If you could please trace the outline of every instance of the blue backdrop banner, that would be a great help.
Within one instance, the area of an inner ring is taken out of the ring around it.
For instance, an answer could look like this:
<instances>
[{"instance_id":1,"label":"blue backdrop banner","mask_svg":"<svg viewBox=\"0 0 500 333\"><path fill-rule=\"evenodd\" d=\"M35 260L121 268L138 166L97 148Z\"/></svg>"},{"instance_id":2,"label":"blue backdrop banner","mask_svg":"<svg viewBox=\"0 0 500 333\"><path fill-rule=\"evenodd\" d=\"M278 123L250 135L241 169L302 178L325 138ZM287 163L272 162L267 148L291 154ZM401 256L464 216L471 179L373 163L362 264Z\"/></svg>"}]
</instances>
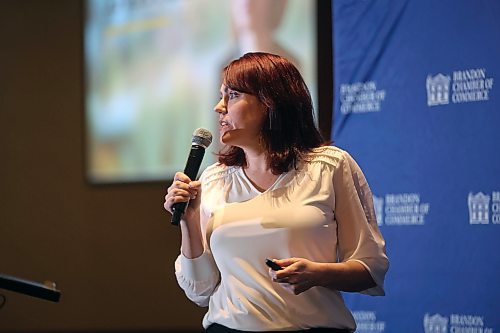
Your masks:
<instances>
[{"instance_id":1,"label":"blue backdrop banner","mask_svg":"<svg viewBox=\"0 0 500 333\"><path fill-rule=\"evenodd\" d=\"M378 222L386 240L391 265L386 281L386 297L375 298L356 294L344 294L358 324L357 332L500 333L500 88L495 85L500 77L500 0L339 0L333 2L334 60L334 92L335 96L333 134L335 144L351 153L364 171L374 193Z\"/></svg>"}]
</instances>

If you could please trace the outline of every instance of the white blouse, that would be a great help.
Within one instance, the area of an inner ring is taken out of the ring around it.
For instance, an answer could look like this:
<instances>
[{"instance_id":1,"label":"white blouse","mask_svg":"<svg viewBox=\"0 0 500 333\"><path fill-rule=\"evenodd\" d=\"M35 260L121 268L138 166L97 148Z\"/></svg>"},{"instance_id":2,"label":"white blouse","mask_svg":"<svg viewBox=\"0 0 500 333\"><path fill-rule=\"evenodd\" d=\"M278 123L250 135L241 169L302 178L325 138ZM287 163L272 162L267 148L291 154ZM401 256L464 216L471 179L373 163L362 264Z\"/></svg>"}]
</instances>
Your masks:
<instances>
[{"instance_id":1,"label":"white blouse","mask_svg":"<svg viewBox=\"0 0 500 333\"><path fill-rule=\"evenodd\" d=\"M272 331L305 329L313 327L330 327L355 329L355 322L350 312L346 307L339 292L323 287L314 287L296 296L271 279L265 258L283 259L293 257L304 258L317 262L343 262L353 260L365 265L377 286L362 292L371 295L384 295L383 282L388 266L388 259L385 253L385 244L376 222L371 191L360 168L348 153L336 147L322 147L314 150L298 168L281 175L269 190L261 192L254 187L240 167L228 167L217 163L209 167L202 173L201 224L205 239L205 252L200 256L191 260L180 254L175 263L176 276L179 284L189 299L201 306L209 306L203 321L204 327L217 323L234 329L252 331Z\"/></svg>"}]
</instances>

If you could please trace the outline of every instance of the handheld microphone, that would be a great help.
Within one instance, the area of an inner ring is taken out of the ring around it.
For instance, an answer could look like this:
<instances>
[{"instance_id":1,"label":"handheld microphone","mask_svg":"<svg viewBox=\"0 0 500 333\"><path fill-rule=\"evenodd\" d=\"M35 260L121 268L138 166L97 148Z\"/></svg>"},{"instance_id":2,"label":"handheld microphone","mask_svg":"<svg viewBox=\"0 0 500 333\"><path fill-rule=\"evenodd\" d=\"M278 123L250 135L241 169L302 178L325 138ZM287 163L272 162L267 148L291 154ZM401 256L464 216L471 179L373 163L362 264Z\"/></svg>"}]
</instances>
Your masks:
<instances>
[{"instance_id":1,"label":"handheld microphone","mask_svg":"<svg viewBox=\"0 0 500 333\"><path fill-rule=\"evenodd\" d=\"M205 150L212 142L212 134L207 129L199 128L194 131L192 138L192 143L190 152L185 167L184 172L191 180L195 180L200 168L202 160L204 156ZM188 204L188 202L177 202L172 207L173 212L171 222L172 225L179 225L181 218L185 211Z\"/></svg>"}]
</instances>

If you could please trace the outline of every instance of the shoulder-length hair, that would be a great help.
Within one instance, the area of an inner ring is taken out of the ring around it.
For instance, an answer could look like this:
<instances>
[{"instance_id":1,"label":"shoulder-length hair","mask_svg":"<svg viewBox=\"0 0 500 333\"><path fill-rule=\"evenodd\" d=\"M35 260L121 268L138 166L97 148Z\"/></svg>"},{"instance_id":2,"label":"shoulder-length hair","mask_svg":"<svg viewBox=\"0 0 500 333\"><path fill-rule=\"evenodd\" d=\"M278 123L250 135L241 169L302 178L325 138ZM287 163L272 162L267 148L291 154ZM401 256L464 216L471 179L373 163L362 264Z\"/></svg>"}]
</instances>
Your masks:
<instances>
[{"instance_id":1,"label":"shoulder-length hair","mask_svg":"<svg viewBox=\"0 0 500 333\"><path fill-rule=\"evenodd\" d=\"M274 174L280 174L297 167L299 161L311 150L322 145L324 141L314 122L313 106L309 90L297 68L287 59L277 55L267 53L258 52L254 53L248 53L230 63L222 71L222 81L230 89L256 96L267 108L267 114L261 130L261 138L267 153L269 167ZM219 162L229 166L246 166L245 154L241 148L233 146L227 146L220 151L218 155Z\"/></svg>"}]
</instances>

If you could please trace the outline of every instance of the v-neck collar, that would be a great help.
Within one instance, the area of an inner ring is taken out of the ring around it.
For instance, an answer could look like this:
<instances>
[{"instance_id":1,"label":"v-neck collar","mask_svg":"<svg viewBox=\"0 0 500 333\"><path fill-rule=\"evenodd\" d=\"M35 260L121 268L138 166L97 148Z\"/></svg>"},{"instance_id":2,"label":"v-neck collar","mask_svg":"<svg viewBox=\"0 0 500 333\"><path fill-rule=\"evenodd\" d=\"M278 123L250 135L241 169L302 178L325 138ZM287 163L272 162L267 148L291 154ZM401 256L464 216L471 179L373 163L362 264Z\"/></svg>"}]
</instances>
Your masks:
<instances>
[{"instance_id":1,"label":"v-neck collar","mask_svg":"<svg viewBox=\"0 0 500 333\"><path fill-rule=\"evenodd\" d=\"M241 167L237 169L240 175L249 185L252 189L258 195L264 194L273 190L274 190L282 179L287 173L283 173L278 176L274 183L265 190L263 191L259 190L253 183L249 178L244 171L245 170Z\"/></svg>"}]
</instances>

